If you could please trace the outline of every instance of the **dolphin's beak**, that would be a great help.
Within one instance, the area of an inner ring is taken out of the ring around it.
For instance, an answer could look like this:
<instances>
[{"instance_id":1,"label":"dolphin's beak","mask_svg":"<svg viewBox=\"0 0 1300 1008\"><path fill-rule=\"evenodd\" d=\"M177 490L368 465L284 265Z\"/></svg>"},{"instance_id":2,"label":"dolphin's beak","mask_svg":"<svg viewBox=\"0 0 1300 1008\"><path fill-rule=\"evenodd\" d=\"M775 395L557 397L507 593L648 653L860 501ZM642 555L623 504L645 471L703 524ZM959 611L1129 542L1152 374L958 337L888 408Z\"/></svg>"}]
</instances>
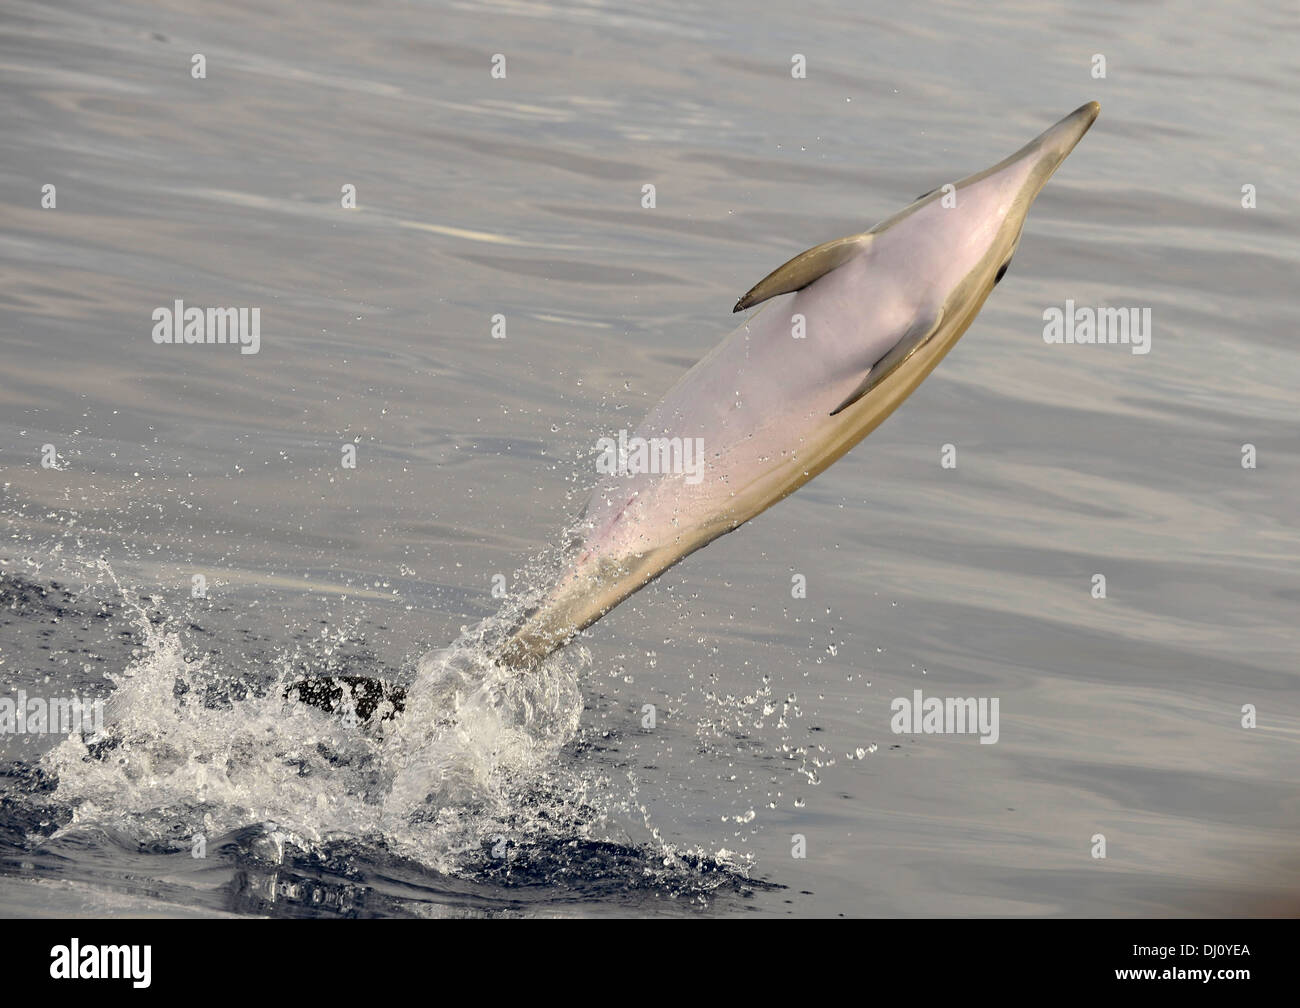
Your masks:
<instances>
[{"instance_id":1,"label":"dolphin's beak","mask_svg":"<svg viewBox=\"0 0 1300 1008\"><path fill-rule=\"evenodd\" d=\"M983 174L991 175L1014 164L1032 165L1021 191L1022 201L1026 209L1053 174L1086 133L1100 113L1100 103L1093 101L1085 104L1063 118L998 165Z\"/></svg>"},{"instance_id":2,"label":"dolphin's beak","mask_svg":"<svg viewBox=\"0 0 1300 1008\"><path fill-rule=\"evenodd\" d=\"M1099 102L1092 101L1075 110L1039 136L1028 146L1037 148L1040 158L1044 164L1051 164L1047 173L1048 178L1073 149L1098 117L1100 110Z\"/></svg>"}]
</instances>

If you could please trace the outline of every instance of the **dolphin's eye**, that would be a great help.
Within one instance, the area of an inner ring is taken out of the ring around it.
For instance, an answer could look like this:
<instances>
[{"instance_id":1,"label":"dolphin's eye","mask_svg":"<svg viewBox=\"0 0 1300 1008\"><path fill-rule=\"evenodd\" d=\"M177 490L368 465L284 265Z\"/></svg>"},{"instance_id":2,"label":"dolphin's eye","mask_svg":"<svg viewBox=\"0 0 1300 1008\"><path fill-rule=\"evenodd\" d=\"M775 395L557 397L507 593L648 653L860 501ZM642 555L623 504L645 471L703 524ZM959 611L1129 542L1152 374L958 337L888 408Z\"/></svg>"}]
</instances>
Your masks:
<instances>
[{"instance_id":1,"label":"dolphin's eye","mask_svg":"<svg viewBox=\"0 0 1300 1008\"><path fill-rule=\"evenodd\" d=\"M1002 264L996 275L994 282L995 287L999 283L1006 273L1010 264L1011 259L1009 259Z\"/></svg>"}]
</instances>

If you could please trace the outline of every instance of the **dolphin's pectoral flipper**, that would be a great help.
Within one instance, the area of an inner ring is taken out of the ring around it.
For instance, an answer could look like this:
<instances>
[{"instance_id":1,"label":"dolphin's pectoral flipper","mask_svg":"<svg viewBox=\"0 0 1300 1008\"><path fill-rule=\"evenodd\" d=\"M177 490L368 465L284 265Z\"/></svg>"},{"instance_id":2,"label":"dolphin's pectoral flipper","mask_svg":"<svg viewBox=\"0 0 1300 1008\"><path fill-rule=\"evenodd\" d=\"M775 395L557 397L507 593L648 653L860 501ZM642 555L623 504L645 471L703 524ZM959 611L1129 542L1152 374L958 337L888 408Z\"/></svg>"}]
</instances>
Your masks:
<instances>
[{"instance_id":1,"label":"dolphin's pectoral flipper","mask_svg":"<svg viewBox=\"0 0 1300 1008\"><path fill-rule=\"evenodd\" d=\"M829 415L835 416L860 399L901 365L936 333L942 324L944 313L942 306L935 315L920 318L907 330L899 341L878 361L868 371L860 385L837 407Z\"/></svg>"},{"instance_id":2,"label":"dolphin's pectoral flipper","mask_svg":"<svg viewBox=\"0 0 1300 1008\"><path fill-rule=\"evenodd\" d=\"M863 233L834 240L807 250L777 268L755 286L739 300L733 309L733 313L745 310L778 295L800 290L841 265L865 249L871 238L871 234Z\"/></svg>"}]
</instances>

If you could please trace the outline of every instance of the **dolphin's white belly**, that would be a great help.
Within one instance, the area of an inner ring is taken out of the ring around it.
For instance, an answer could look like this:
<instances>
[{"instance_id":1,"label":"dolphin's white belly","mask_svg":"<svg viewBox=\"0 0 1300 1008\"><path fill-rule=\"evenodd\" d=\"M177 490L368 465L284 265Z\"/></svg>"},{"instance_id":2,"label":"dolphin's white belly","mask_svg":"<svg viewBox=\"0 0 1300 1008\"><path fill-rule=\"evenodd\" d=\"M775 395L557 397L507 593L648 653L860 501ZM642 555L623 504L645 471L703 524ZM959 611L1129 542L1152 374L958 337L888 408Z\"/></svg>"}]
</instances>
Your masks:
<instances>
[{"instance_id":1,"label":"dolphin's white belly","mask_svg":"<svg viewBox=\"0 0 1300 1008\"><path fill-rule=\"evenodd\" d=\"M825 442L829 415L877 361L888 352L919 311L900 296L901 286L883 270L872 270L866 254L792 296L783 297L761 310L682 377L631 435L635 438L697 439L703 450L703 470L696 483L685 472L603 476L592 492L586 514L589 524L583 550L612 556L644 553L661 546L709 539L729 530L788 493L797 471ZM795 315L803 315L802 338L794 337ZM864 292L873 308L864 311Z\"/></svg>"}]
</instances>

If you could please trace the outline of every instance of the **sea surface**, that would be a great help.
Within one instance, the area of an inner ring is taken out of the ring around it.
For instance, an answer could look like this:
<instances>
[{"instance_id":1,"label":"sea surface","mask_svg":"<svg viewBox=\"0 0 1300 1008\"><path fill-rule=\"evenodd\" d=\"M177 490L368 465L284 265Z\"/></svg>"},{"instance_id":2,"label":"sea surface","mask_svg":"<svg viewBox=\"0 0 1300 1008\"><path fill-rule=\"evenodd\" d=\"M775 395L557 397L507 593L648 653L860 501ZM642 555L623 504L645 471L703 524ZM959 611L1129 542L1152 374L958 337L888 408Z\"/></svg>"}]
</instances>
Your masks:
<instances>
[{"instance_id":1,"label":"sea surface","mask_svg":"<svg viewBox=\"0 0 1300 1008\"><path fill-rule=\"evenodd\" d=\"M294 2L5 1L0 33L0 698L105 700L102 731L0 733L0 915L511 916L1161 916L1295 913L1300 906L1300 583L1296 165L1300 163L1300 12L1293 3L954 3ZM925 192L996 163L1081 103L1096 99L1102 116L1037 200L1010 271L953 353L880 430L797 494L670 570L520 685L494 679L476 636L545 582L547 558L591 486L595 439L635 425L681 374L731 331L736 297L803 248L868 228ZM153 314L175 303L260 309L260 348L156 344ZM300 676L387 678L413 690L405 716L367 721L284 699ZM1067 305L1150 309L1151 347L1046 344L1044 311ZM998 699L998 738L893 731L894 700L923 697Z\"/></svg>"}]
</instances>

